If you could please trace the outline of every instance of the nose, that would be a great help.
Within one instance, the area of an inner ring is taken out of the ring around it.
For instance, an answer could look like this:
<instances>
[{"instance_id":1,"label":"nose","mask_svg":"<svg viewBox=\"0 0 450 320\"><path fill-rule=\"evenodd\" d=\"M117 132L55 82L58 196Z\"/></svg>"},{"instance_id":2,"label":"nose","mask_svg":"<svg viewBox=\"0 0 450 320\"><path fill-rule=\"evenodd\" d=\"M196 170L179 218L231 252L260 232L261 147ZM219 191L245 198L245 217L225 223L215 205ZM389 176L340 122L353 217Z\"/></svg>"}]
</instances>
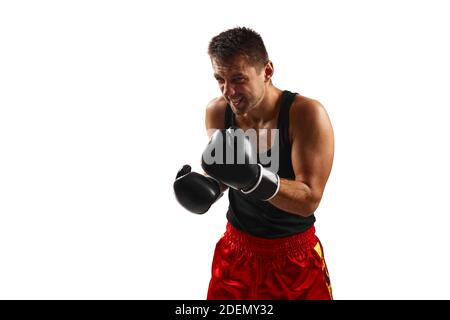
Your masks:
<instances>
[{"instance_id":1,"label":"nose","mask_svg":"<svg viewBox=\"0 0 450 320\"><path fill-rule=\"evenodd\" d=\"M225 82L223 86L222 91L223 95L227 97L233 96L235 92L234 88L229 82Z\"/></svg>"}]
</instances>

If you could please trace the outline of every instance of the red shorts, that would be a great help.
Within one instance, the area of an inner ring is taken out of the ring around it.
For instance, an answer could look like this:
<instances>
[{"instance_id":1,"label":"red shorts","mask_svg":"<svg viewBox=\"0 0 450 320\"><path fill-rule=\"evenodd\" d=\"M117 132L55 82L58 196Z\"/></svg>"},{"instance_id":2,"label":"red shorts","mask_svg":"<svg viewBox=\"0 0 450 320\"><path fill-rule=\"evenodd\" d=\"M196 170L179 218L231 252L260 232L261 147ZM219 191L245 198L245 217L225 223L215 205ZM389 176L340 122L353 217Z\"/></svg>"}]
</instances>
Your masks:
<instances>
[{"instance_id":1,"label":"red shorts","mask_svg":"<svg viewBox=\"0 0 450 320\"><path fill-rule=\"evenodd\" d=\"M320 300L332 300L332 294L327 267L324 258L322 246L315 234L314 226L302 233L287 237L271 239L255 237L234 228L228 222L225 234L217 243L212 264L212 274L206 299L235 300L248 300L279 299L286 300L297 299Z\"/></svg>"}]
</instances>

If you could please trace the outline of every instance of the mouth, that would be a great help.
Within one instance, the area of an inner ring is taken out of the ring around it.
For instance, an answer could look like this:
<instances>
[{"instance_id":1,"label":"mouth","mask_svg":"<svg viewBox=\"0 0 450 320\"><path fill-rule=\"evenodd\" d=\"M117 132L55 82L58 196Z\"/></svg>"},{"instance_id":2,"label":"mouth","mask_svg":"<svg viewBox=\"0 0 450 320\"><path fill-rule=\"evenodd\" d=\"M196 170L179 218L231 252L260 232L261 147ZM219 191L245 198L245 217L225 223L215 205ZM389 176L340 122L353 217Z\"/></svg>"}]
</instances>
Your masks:
<instances>
[{"instance_id":1,"label":"mouth","mask_svg":"<svg viewBox=\"0 0 450 320\"><path fill-rule=\"evenodd\" d=\"M239 97L235 98L230 98L229 100L232 104L235 107L239 107L243 101L243 97Z\"/></svg>"}]
</instances>

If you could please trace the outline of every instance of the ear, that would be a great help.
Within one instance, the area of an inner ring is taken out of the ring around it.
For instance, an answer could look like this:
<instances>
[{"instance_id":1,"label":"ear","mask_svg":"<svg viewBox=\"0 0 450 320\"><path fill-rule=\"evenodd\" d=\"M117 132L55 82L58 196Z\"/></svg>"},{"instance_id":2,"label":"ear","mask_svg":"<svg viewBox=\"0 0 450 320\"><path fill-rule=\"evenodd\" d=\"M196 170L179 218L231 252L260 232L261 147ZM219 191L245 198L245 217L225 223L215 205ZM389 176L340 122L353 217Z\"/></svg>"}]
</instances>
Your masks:
<instances>
[{"instance_id":1,"label":"ear","mask_svg":"<svg viewBox=\"0 0 450 320\"><path fill-rule=\"evenodd\" d=\"M264 72L265 82L269 82L271 79L274 73L274 68L273 64L271 60L269 60L265 66L264 68Z\"/></svg>"}]
</instances>

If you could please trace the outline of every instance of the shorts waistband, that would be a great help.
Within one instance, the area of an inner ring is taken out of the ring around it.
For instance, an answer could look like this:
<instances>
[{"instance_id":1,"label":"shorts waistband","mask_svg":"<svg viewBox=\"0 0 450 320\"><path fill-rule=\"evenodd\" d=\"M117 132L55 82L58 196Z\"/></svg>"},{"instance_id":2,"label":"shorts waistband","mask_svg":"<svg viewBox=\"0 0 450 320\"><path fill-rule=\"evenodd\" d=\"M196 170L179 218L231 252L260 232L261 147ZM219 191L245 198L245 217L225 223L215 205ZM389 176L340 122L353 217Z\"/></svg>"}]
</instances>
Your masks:
<instances>
[{"instance_id":1,"label":"shorts waistband","mask_svg":"<svg viewBox=\"0 0 450 320\"><path fill-rule=\"evenodd\" d=\"M244 251L245 253L259 255L288 255L310 248L316 244L318 240L315 234L315 227L313 226L301 233L290 236L279 238L263 238L254 236L236 229L229 223L227 223L226 230L224 236L224 240L233 245L238 249Z\"/></svg>"}]
</instances>

